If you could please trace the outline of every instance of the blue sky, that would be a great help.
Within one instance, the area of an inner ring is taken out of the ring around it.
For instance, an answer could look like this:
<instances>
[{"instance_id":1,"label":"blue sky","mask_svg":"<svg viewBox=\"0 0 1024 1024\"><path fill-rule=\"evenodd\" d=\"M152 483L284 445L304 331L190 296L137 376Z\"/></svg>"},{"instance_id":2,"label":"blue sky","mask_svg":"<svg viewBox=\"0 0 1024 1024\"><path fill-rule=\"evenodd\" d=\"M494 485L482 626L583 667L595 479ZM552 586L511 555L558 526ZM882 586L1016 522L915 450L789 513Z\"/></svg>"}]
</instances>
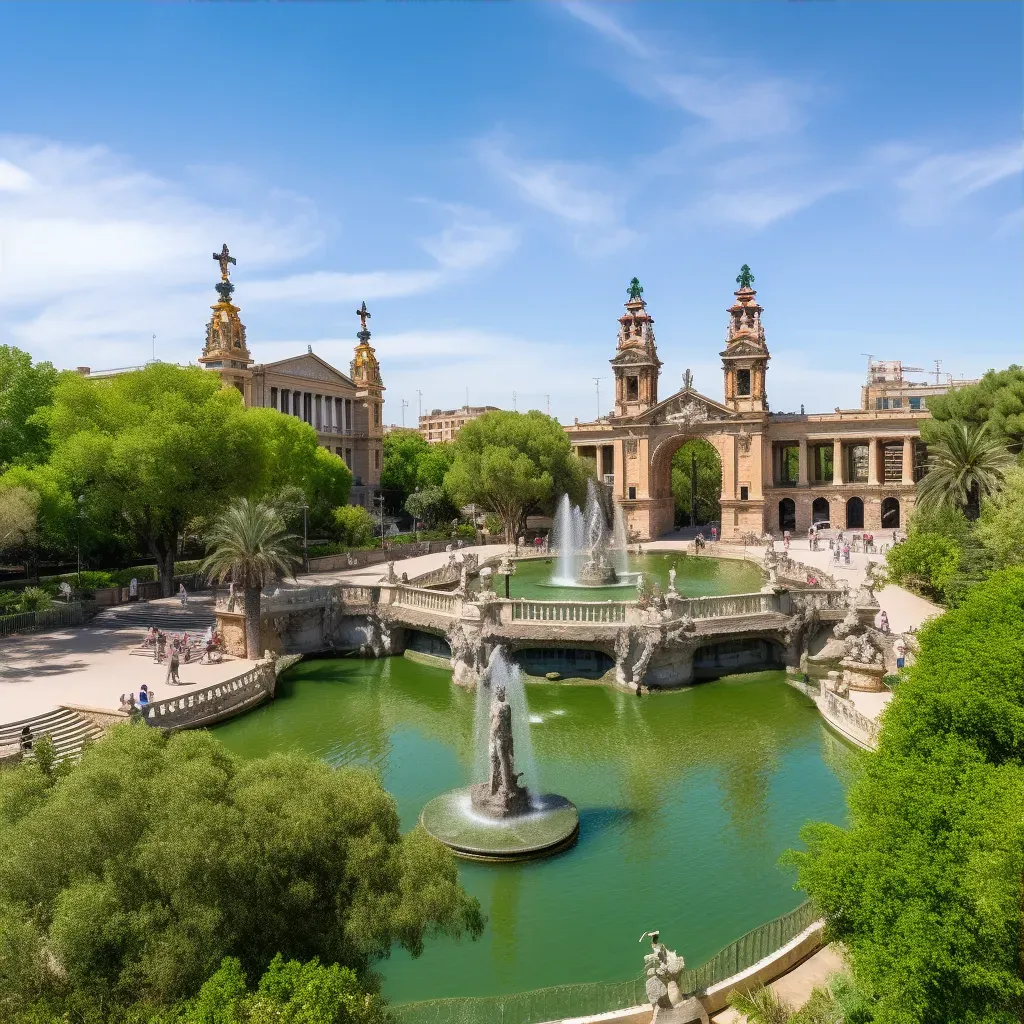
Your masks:
<instances>
[{"instance_id":1,"label":"blue sky","mask_svg":"<svg viewBox=\"0 0 1024 1024\"><path fill-rule=\"evenodd\" d=\"M366 299L387 388L387 421L413 423L421 390L423 408L475 403L550 409L564 421L595 415L595 375L607 410L615 332L630 277L642 280L664 362L660 393L668 396L691 366L698 390L721 398L720 352L736 274L744 261L754 270L770 350L769 399L778 411L856 406L867 353L966 376L1023 360L1022 9L1014 3L806 3L3 4L0 10L0 338L64 366L112 367L148 359L153 332L159 358L185 362L199 355L217 273L210 254L226 240L237 258L236 295L256 359L269 362L307 347L347 370L359 301Z\"/></svg>"}]
</instances>

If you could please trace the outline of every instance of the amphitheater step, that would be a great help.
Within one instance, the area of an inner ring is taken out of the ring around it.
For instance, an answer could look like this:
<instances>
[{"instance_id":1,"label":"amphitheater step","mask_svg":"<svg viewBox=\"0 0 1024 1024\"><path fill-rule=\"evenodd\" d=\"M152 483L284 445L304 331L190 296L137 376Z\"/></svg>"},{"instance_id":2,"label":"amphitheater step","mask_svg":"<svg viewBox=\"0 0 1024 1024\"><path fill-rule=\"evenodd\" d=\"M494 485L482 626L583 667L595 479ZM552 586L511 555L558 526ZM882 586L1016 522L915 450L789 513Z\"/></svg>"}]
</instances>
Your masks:
<instances>
[{"instance_id":1,"label":"amphitheater step","mask_svg":"<svg viewBox=\"0 0 1024 1024\"><path fill-rule=\"evenodd\" d=\"M78 712L63 707L0 727L0 746L19 743L25 726L29 726L34 742L46 734L51 737L58 758L78 757L86 740L97 740L102 734L100 727Z\"/></svg>"},{"instance_id":2,"label":"amphitheater step","mask_svg":"<svg viewBox=\"0 0 1024 1024\"><path fill-rule=\"evenodd\" d=\"M101 611L90 622L91 628L114 629L145 629L154 626L166 632L202 632L210 625L215 624L215 615L211 605L197 603L184 609L161 605L149 604L122 606Z\"/></svg>"}]
</instances>

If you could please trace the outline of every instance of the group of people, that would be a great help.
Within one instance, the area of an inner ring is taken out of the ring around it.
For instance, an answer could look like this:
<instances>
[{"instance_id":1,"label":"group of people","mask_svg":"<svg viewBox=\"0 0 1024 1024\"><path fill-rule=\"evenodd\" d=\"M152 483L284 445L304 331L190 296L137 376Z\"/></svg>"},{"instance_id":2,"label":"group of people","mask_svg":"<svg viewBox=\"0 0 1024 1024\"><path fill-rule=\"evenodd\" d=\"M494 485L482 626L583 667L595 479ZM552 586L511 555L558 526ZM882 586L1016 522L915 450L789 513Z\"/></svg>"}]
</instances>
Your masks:
<instances>
[{"instance_id":1,"label":"group of people","mask_svg":"<svg viewBox=\"0 0 1024 1024\"><path fill-rule=\"evenodd\" d=\"M703 550L707 544L707 539L701 530L694 539L694 543L695 551ZM710 528L710 539L712 543L716 543L718 539L718 527L713 524Z\"/></svg>"},{"instance_id":2,"label":"group of people","mask_svg":"<svg viewBox=\"0 0 1024 1024\"><path fill-rule=\"evenodd\" d=\"M120 710L129 713L144 709L155 700L155 694L146 684L142 684L137 702L134 693L125 694L121 694L120 699Z\"/></svg>"}]
</instances>

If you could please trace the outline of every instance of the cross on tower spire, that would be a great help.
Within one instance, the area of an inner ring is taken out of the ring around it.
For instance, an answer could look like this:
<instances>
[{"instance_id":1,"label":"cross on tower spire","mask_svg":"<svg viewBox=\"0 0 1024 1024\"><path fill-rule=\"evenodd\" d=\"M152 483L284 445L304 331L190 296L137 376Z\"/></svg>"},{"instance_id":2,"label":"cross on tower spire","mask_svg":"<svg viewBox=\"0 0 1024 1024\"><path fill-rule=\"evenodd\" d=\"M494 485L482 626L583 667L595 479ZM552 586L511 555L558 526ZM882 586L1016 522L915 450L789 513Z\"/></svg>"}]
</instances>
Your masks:
<instances>
[{"instance_id":1,"label":"cross on tower spire","mask_svg":"<svg viewBox=\"0 0 1024 1024\"><path fill-rule=\"evenodd\" d=\"M225 242L220 253L213 253L212 258L219 263L222 277L222 281L228 281L229 277L228 264L236 265L237 261L234 257L230 256L228 247Z\"/></svg>"},{"instance_id":2,"label":"cross on tower spire","mask_svg":"<svg viewBox=\"0 0 1024 1024\"><path fill-rule=\"evenodd\" d=\"M361 326L361 331L365 332L367 329L366 320L372 315L368 312L365 301L363 301L360 308L356 311L356 315L360 318Z\"/></svg>"}]
</instances>

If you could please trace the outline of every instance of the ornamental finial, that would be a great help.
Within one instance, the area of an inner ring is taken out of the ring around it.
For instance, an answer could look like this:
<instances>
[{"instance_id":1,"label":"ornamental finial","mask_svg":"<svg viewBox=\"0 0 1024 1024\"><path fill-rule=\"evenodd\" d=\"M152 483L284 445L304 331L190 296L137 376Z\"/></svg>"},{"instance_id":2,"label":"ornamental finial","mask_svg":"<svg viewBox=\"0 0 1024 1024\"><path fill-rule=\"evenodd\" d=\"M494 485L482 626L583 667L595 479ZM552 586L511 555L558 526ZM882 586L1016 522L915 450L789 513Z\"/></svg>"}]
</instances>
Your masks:
<instances>
[{"instance_id":1,"label":"ornamental finial","mask_svg":"<svg viewBox=\"0 0 1024 1024\"><path fill-rule=\"evenodd\" d=\"M746 263L741 268L740 273L736 279L736 283L743 289L751 289L753 281L755 280L750 268Z\"/></svg>"},{"instance_id":2,"label":"ornamental finial","mask_svg":"<svg viewBox=\"0 0 1024 1024\"><path fill-rule=\"evenodd\" d=\"M630 301L639 301L643 293L643 289L637 277L634 277L631 281L628 288L628 294Z\"/></svg>"},{"instance_id":3,"label":"ornamental finial","mask_svg":"<svg viewBox=\"0 0 1024 1024\"><path fill-rule=\"evenodd\" d=\"M228 247L225 242L220 253L213 253L212 258L219 263L221 272L221 280L226 282L229 278L229 274L228 265L236 265L236 259L230 255Z\"/></svg>"}]
</instances>

